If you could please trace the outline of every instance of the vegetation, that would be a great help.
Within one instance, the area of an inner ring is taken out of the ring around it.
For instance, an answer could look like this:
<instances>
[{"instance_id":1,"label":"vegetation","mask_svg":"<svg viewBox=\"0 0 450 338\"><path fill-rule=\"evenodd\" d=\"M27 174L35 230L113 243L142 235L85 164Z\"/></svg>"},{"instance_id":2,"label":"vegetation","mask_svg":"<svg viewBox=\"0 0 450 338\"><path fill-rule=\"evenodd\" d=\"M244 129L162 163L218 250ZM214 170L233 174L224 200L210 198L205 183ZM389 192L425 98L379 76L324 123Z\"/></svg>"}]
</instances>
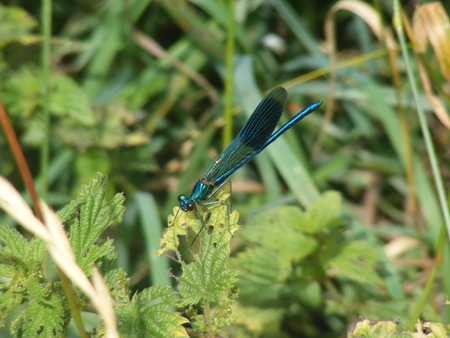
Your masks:
<instances>
[{"instance_id":1,"label":"vegetation","mask_svg":"<svg viewBox=\"0 0 450 338\"><path fill-rule=\"evenodd\" d=\"M216 337L339 337L422 336L444 337L450 332L448 303L450 272L448 248L450 224L448 201L449 136L450 21L444 4L437 3L401 8L398 1L369 3L355 0L315 3L283 0L273 1L106 1L98 3L53 2L7 2L0 5L0 120L4 131L0 139L0 336ZM283 85L290 93L284 121L313 101L322 100L324 104L232 176L232 193L225 185L213 198L228 203L198 206L205 228L195 213L179 211L176 195L186 194L253 111L264 92L277 85Z\"/></svg>"}]
</instances>

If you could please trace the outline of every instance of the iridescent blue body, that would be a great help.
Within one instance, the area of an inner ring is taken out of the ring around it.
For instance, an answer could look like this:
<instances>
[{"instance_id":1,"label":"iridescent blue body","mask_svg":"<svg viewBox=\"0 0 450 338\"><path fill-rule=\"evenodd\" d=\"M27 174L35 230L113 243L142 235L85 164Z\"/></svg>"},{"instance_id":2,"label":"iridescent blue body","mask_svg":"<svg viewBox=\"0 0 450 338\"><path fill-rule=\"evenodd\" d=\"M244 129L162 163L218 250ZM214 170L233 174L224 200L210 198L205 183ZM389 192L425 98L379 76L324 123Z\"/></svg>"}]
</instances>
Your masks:
<instances>
[{"instance_id":1,"label":"iridescent blue body","mask_svg":"<svg viewBox=\"0 0 450 338\"><path fill-rule=\"evenodd\" d=\"M229 145L213 162L207 170L202 179L197 182L190 196L182 195L178 197L180 208L184 211L191 211L195 209L195 203L202 205L208 204L219 203L222 201L207 202L215 192L227 182L227 178L237 170L244 165L279 137L292 126L320 106L322 102L318 101L310 105L301 111L275 132L274 131L285 108L287 100L287 91L282 87L277 87L264 97L237 136Z\"/></svg>"}]
</instances>

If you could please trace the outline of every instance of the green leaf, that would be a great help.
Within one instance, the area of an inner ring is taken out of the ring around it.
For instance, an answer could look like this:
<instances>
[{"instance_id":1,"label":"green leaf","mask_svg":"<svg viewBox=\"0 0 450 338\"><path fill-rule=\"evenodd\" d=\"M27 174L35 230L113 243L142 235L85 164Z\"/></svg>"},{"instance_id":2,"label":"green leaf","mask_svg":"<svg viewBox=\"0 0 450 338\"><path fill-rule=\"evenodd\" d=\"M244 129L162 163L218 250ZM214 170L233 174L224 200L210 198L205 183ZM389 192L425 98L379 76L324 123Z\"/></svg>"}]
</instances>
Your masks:
<instances>
[{"instance_id":1,"label":"green leaf","mask_svg":"<svg viewBox=\"0 0 450 338\"><path fill-rule=\"evenodd\" d=\"M17 273L17 270L14 265L0 264L0 276L8 278L10 278L14 277ZM1 255L0 257L1 259Z\"/></svg>"},{"instance_id":2,"label":"green leaf","mask_svg":"<svg viewBox=\"0 0 450 338\"><path fill-rule=\"evenodd\" d=\"M0 257L2 258L2 262L11 262L12 269L16 270L18 262L21 267L32 271L41 267L46 262L47 256L46 248L44 242L38 238L28 241L14 228L9 228L8 226L2 225L0 228L0 242L4 242L4 246L0 246Z\"/></svg>"},{"instance_id":3,"label":"green leaf","mask_svg":"<svg viewBox=\"0 0 450 338\"><path fill-rule=\"evenodd\" d=\"M315 234L332 225L337 225L341 223L338 219L341 213L342 203L342 199L340 193L329 191L321 195L319 199L309 207L299 225L301 230L310 234Z\"/></svg>"},{"instance_id":4,"label":"green leaf","mask_svg":"<svg viewBox=\"0 0 450 338\"><path fill-rule=\"evenodd\" d=\"M381 321L373 323L367 319L364 319L355 324L353 331L349 333L349 337L378 337L383 336L387 337L392 336L396 333L398 334L397 329L397 324L393 321Z\"/></svg>"},{"instance_id":5,"label":"green leaf","mask_svg":"<svg viewBox=\"0 0 450 338\"><path fill-rule=\"evenodd\" d=\"M116 194L112 199L108 201L105 195L106 191L107 179L105 175L99 174L97 179L94 179L90 184L83 186L79 195L76 201L72 201L61 213L70 225L70 241L77 261L85 273L89 275L92 267L98 259L114 253L113 241L105 241L99 237L103 231L112 224L122 220L124 209L123 204L124 198L122 194Z\"/></svg>"},{"instance_id":6,"label":"green leaf","mask_svg":"<svg viewBox=\"0 0 450 338\"><path fill-rule=\"evenodd\" d=\"M69 77L60 75L52 75L52 87L53 91L51 96L50 109L54 115L62 117L69 120L76 125L93 126L96 122L96 117L91 107L89 99L82 89L74 80Z\"/></svg>"},{"instance_id":7,"label":"green leaf","mask_svg":"<svg viewBox=\"0 0 450 338\"><path fill-rule=\"evenodd\" d=\"M75 165L76 171L78 176L82 182L86 182L96 175L97 172L101 172L107 174L111 173L111 158L110 153L103 149L94 148L90 148L85 151L81 154L76 157L75 161Z\"/></svg>"},{"instance_id":8,"label":"green leaf","mask_svg":"<svg viewBox=\"0 0 450 338\"><path fill-rule=\"evenodd\" d=\"M116 306L122 304L128 304L129 302L130 291L129 288L129 280L127 276L126 272L119 268L106 268L101 265L101 270L104 274L104 278L107 285L109 286L111 295L115 302ZM114 266L118 263L114 262Z\"/></svg>"},{"instance_id":9,"label":"green leaf","mask_svg":"<svg viewBox=\"0 0 450 338\"><path fill-rule=\"evenodd\" d=\"M173 215L169 215L168 220L168 226L164 231L163 237L160 241L160 250L157 251L157 255L159 256L170 250L176 251L180 243L179 236L187 236L190 230L197 235L202 230L202 224L196 212L195 211L185 212L180 207L175 207L173 210ZM229 233L233 234L241 228L237 223L239 215L237 211L232 212L229 216L229 204L222 204L218 203L206 206L196 205L196 208L205 220L209 217L208 222L208 226L214 226L227 227ZM228 201L229 196L230 194L225 189L221 189L214 197L215 197L217 201Z\"/></svg>"},{"instance_id":10,"label":"green leaf","mask_svg":"<svg viewBox=\"0 0 450 338\"><path fill-rule=\"evenodd\" d=\"M21 284L17 283L10 283L8 284L0 284L0 327L6 324L8 319L16 308L18 306L24 302L24 290Z\"/></svg>"},{"instance_id":11,"label":"green leaf","mask_svg":"<svg viewBox=\"0 0 450 338\"><path fill-rule=\"evenodd\" d=\"M24 310L14 322L11 328L11 332L20 336L29 337L40 335L43 337L61 336L67 324L69 324L64 322L65 312L62 302L63 296L60 290L51 289L46 295L38 298L33 298L28 302L27 306Z\"/></svg>"},{"instance_id":12,"label":"green leaf","mask_svg":"<svg viewBox=\"0 0 450 338\"><path fill-rule=\"evenodd\" d=\"M238 217L237 212L233 212L231 215L227 216L228 210L227 205L221 205L214 209L208 223L212 225L208 230L203 230L199 253L195 255L193 263L188 264L182 263L183 274L180 278L179 290L182 297L183 304L188 305L193 305L202 301L213 302L225 295L226 291L232 288L235 281L236 272L228 269L226 265L230 252L230 244L231 234L235 232L238 227L236 223ZM212 229L211 234L205 233ZM226 220L228 218L229 222L229 228ZM193 230L200 231L200 227Z\"/></svg>"},{"instance_id":13,"label":"green leaf","mask_svg":"<svg viewBox=\"0 0 450 338\"><path fill-rule=\"evenodd\" d=\"M36 146L41 144L42 140L46 137L41 106L43 105L42 86L42 74L41 70L30 67L23 67L19 70L14 72L4 82L5 96L4 98L6 107L12 116L17 116L15 123L21 127L24 131L21 139L27 144ZM90 105L90 102L80 87L70 78L66 76L53 74L50 80L51 92L49 104L51 113L54 115L59 126L55 128L56 134L59 134L60 138L65 139L66 134L70 134L72 129L83 127L83 128L92 127L97 124L97 119ZM80 138L79 132L77 137Z\"/></svg>"},{"instance_id":14,"label":"green leaf","mask_svg":"<svg viewBox=\"0 0 450 338\"><path fill-rule=\"evenodd\" d=\"M0 326L5 324L8 319L14 312L18 315L11 327L11 332L21 336L34 336L38 335L47 336L61 336L67 325L66 319L68 318L64 304L64 296L58 283L49 282L44 277L44 264L47 260L47 254L44 242L38 238L27 241L15 228L10 228L6 226L0 226L0 240L3 244L0 248L0 260L5 263L0 266L0 275L9 278L9 283L0 285ZM26 305L18 308L22 304Z\"/></svg>"},{"instance_id":15,"label":"green leaf","mask_svg":"<svg viewBox=\"0 0 450 338\"><path fill-rule=\"evenodd\" d=\"M11 42L20 42L24 43L32 37L29 33L37 24L35 20L24 10L22 8L11 6L5 6L0 4L0 48Z\"/></svg>"},{"instance_id":16,"label":"green leaf","mask_svg":"<svg viewBox=\"0 0 450 338\"><path fill-rule=\"evenodd\" d=\"M379 255L376 250L364 242L352 241L339 244L329 245L327 250L320 252L320 259L323 265L331 276L338 277L345 277L362 284L368 284L377 287L381 287L384 283L376 272L376 263L379 258Z\"/></svg>"},{"instance_id":17,"label":"green leaf","mask_svg":"<svg viewBox=\"0 0 450 338\"><path fill-rule=\"evenodd\" d=\"M200 221L197 216L194 212L185 212L179 207L175 207L172 215L169 215L168 220L168 227L164 229L163 237L160 241L160 250L158 250L156 254L160 256L166 252L172 250L177 250L180 243L179 236L186 236L188 233L188 226L194 229L200 229L201 225Z\"/></svg>"},{"instance_id":18,"label":"green leaf","mask_svg":"<svg viewBox=\"0 0 450 338\"><path fill-rule=\"evenodd\" d=\"M262 308L249 306L235 306L233 311L237 319L236 322L241 325L245 326L249 331L256 336L268 335L275 336L279 336L281 322L286 312L286 309L266 307Z\"/></svg>"},{"instance_id":19,"label":"green leaf","mask_svg":"<svg viewBox=\"0 0 450 338\"><path fill-rule=\"evenodd\" d=\"M154 286L135 295L131 301L130 306L119 307L116 312L118 320L118 326L121 337L188 337L187 333L182 324L187 323L187 319L183 317L178 313L169 311L178 301L175 293L166 287L160 286Z\"/></svg>"},{"instance_id":20,"label":"green leaf","mask_svg":"<svg viewBox=\"0 0 450 338\"><path fill-rule=\"evenodd\" d=\"M317 247L318 243L316 239L304 233L299 229L299 225L304 219L304 213L297 207L287 206L266 211L254 218L245 228L242 232L242 237L252 243L257 243L271 252L277 259L278 270L282 279L291 273L292 267L292 263L297 263L314 251Z\"/></svg>"},{"instance_id":21,"label":"green leaf","mask_svg":"<svg viewBox=\"0 0 450 338\"><path fill-rule=\"evenodd\" d=\"M283 279L280 272L279 259L276 253L263 247L259 246L240 253L235 257L230 260L230 266L239 270L239 284L241 292L241 300L249 302L253 304L263 304L278 299L283 285Z\"/></svg>"}]
</instances>

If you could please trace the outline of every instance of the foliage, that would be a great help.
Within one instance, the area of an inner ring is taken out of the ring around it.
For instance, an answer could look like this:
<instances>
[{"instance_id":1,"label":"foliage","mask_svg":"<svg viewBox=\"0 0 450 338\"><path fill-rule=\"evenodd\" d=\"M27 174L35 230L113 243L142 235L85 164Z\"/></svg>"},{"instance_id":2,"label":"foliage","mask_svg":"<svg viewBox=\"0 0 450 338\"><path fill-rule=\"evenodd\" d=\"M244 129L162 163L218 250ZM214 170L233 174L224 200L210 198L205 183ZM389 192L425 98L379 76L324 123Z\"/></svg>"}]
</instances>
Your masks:
<instances>
[{"instance_id":1,"label":"foliage","mask_svg":"<svg viewBox=\"0 0 450 338\"><path fill-rule=\"evenodd\" d=\"M279 336L282 322L295 317L299 307L303 308L305 315L296 319L296 325L312 335L320 335L313 327L309 327L319 313L326 313L337 321L353 311L357 311L364 304L357 304L365 288L381 296L383 282L376 270L379 255L375 249L368 247L361 241L347 238L344 233L346 224L341 217L341 197L335 192L327 192L304 212L297 207L289 206L268 210L255 217L245 228L241 235L246 245L244 250L231 260L231 265L239 271L240 301L237 311L241 313L264 313L272 318L265 323L256 316L238 316L238 322L252 332L268 333ZM347 285L352 285L352 292L347 294ZM300 332L291 332L293 336Z\"/></svg>"},{"instance_id":2,"label":"foliage","mask_svg":"<svg viewBox=\"0 0 450 338\"><path fill-rule=\"evenodd\" d=\"M169 226L160 242L161 248L158 253L160 255L170 250L175 253L176 261L181 265L182 275L176 278L179 282L178 287L181 305L187 307L185 314L190 317L193 329L199 333L204 334L216 335L235 320L231 315L231 307L237 297L236 280L237 272L227 268L230 252L230 242L235 232L240 228L237 224L238 215L236 211L230 214L230 204L218 203L211 206L202 208L202 215L207 215L204 220L200 221L195 212L187 213L176 207L174 213L169 219ZM192 253L192 257L184 257L178 248L180 235L188 235L190 230L195 234L194 241L199 241L199 248L197 253ZM216 195L217 201L226 201L226 196L223 192ZM203 228L202 222L207 222Z\"/></svg>"},{"instance_id":3,"label":"foliage","mask_svg":"<svg viewBox=\"0 0 450 338\"><path fill-rule=\"evenodd\" d=\"M68 321L68 309L60 283L49 280L45 277L44 267L47 257L45 246L41 240L37 238L28 241L15 229L11 229L4 224L0 229L0 241L2 245L0 249L0 259L2 263L0 269L0 275L9 281L1 284L0 300L1 306L0 325L4 326L11 315L15 313L15 319L11 326L11 332L17 336L34 336L40 334L47 336L59 335L67 329ZM21 310L17 314L17 308Z\"/></svg>"},{"instance_id":4,"label":"foliage","mask_svg":"<svg viewBox=\"0 0 450 338\"><path fill-rule=\"evenodd\" d=\"M408 332L402 331L397 322L393 321L382 321L370 322L367 318L352 325L353 329L349 333L348 337L351 338L362 337L360 336L372 338L384 336L385 337L395 336L407 338L421 337L425 336L430 337L445 337L449 334L450 327L440 323L426 322L422 322L418 321L417 323L415 332Z\"/></svg>"},{"instance_id":5,"label":"foliage","mask_svg":"<svg viewBox=\"0 0 450 338\"><path fill-rule=\"evenodd\" d=\"M155 286L134 295L129 305L119 307L116 312L119 319L118 327L121 337L137 337L142 336L165 337L173 337L186 336L186 332L182 325L188 321L175 312L170 312L169 308L177 304L176 294L165 287Z\"/></svg>"},{"instance_id":6,"label":"foliage","mask_svg":"<svg viewBox=\"0 0 450 338\"><path fill-rule=\"evenodd\" d=\"M182 335L185 331L182 325L187 320L169 309L177 303L175 293L164 287L152 287L137 294L130 300L126 274L117 265L117 255L112 244L112 240L105 241L101 235L110 226L122 220L124 196L118 193L109 200L106 191L107 179L103 174L82 188L79 196L57 214L67 227L71 245L78 264L87 276L95 265L102 273L114 299L121 335L131 337L151 335L169 337ZM4 225L0 227L0 254L1 260L0 271L3 281L0 294L1 308L0 325L4 326L14 317L10 329L15 336L29 336L42 335L47 337L67 335L68 324L72 315L60 282L46 278L47 251L43 242L37 238L28 240L16 230ZM77 290L77 303L87 307L86 298ZM101 335L104 329L101 323L93 332Z\"/></svg>"},{"instance_id":7,"label":"foliage","mask_svg":"<svg viewBox=\"0 0 450 338\"><path fill-rule=\"evenodd\" d=\"M400 1L373 3L358 1L301 2L292 0L260 1L171 0L151 1L52 2L51 12L36 1L0 3L0 99L13 125L39 191L65 221L78 265L94 281L93 266L100 270L112 294L122 334L148 331L155 335L215 334L243 336L342 336L357 317L363 317L358 328L369 337L373 330L417 334L440 330L450 318L446 301L450 292L450 267L447 250L448 236L443 229L448 192L449 144L449 19L447 2L434 2L401 8ZM19 335L73 331L74 309L70 310L43 243L14 231L9 218L0 214L1 240L1 322ZM229 132L220 140L222 127L235 135L259 101L263 92L282 84L290 94L284 120L312 101L322 100L324 104L233 176L232 208L218 205L198 210L208 224L191 246L191 241L201 226L196 214L173 209L178 194L186 193L230 139ZM0 134L0 173L23 191L22 176L4 134ZM89 297L73 291L83 312L92 310ZM168 256L176 285L170 290L167 276ZM171 210L170 224L158 249L163 223ZM238 233L237 214L228 212L239 208L244 230ZM402 23L409 39L399 47ZM104 335L102 323L88 333ZM152 208L137 197L144 194L152 201ZM123 198L117 191L127 196L127 212L123 214ZM106 173L111 181L106 190L106 180L96 172ZM42 34L45 26L52 29L50 37ZM45 43L51 47L51 54L42 53ZM164 287L148 287L161 280ZM429 128L432 138L421 136ZM391 321L400 318L397 327Z\"/></svg>"}]
</instances>

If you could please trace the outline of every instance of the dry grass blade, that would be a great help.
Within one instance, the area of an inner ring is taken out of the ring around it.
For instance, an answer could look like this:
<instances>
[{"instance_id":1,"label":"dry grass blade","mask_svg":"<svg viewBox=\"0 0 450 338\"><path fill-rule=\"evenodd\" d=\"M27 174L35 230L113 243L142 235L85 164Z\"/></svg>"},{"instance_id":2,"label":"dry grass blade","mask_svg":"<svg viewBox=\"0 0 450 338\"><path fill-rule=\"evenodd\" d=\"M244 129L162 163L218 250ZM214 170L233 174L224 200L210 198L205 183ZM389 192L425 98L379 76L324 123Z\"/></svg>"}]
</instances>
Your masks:
<instances>
[{"instance_id":1,"label":"dry grass blade","mask_svg":"<svg viewBox=\"0 0 450 338\"><path fill-rule=\"evenodd\" d=\"M382 25L382 21L380 16L374 8L364 2L351 0L338 1L334 6L333 5L327 14L325 24L325 32L327 44L327 50L330 56L330 60L333 65L336 61L337 48L336 45L336 40L335 17L337 12L342 11L347 11L355 14L361 18L366 23L377 38L379 40L386 45L389 51L391 60L396 59L392 56L397 49L397 45L391 31ZM334 92L336 88L336 76L334 71L332 70L330 80L330 95L327 101L328 102L325 115L325 123L328 124L332 120L335 102L334 96ZM317 154L319 152L324 136L324 130L327 128L322 128L321 133L314 148L313 154Z\"/></svg>"},{"instance_id":2,"label":"dry grass blade","mask_svg":"<svg viewBox=\"0 0 450 338\"><path fill-rule=\"evenodd\" d=\"M162 59L164 59L171 63L173 66L186 75L190 78L201 87L204 88L213 103L216 103L217 99L217 93L213 86L203 76L178 60L165 51L161 45L160 45L154 40L137 30L133 30L133 33L139 46L156 57Z\"/></svg>"},{"instance_id":3,"label":"dry grass blade","mask_svg":"<svg viewBox=\"0 0 450 338\"><path fill-rule=\"evenodd\" d=\"M413 37L418 53L425 53L427 48L428 42L430 43L439 65L440 71L447 81L450 80L450 20L442 4L437 2L421 5L416 11L413 18ZM450 129L450 116L441 100L433 91L433 87L429 78L428 73L422 61L419 58L419 70L425 93L429 99L433 107L434 112L443 125Z\"/></svg>"},{"instance_id":4,"label":"dry grass blade","mask_svg":"<svg viewBox=\"0 0 450 338\"><path fill-rule=\"evenodd\" d=\"M99 274L94 271L94 286L78 265L77 265L67 237L59 220L54 212L44 203L40 204L46 221L47 227L39 220L34 216L31 210L15 188L4 178L0 176L0 207L25 228L45 241L48 247L49 252L56 265L68 276L73 283L89 297L100 315L106 324L107 336L113 338L118 336L111 297L107 291L107 287Z\"/></svg>"}]
</instances>

